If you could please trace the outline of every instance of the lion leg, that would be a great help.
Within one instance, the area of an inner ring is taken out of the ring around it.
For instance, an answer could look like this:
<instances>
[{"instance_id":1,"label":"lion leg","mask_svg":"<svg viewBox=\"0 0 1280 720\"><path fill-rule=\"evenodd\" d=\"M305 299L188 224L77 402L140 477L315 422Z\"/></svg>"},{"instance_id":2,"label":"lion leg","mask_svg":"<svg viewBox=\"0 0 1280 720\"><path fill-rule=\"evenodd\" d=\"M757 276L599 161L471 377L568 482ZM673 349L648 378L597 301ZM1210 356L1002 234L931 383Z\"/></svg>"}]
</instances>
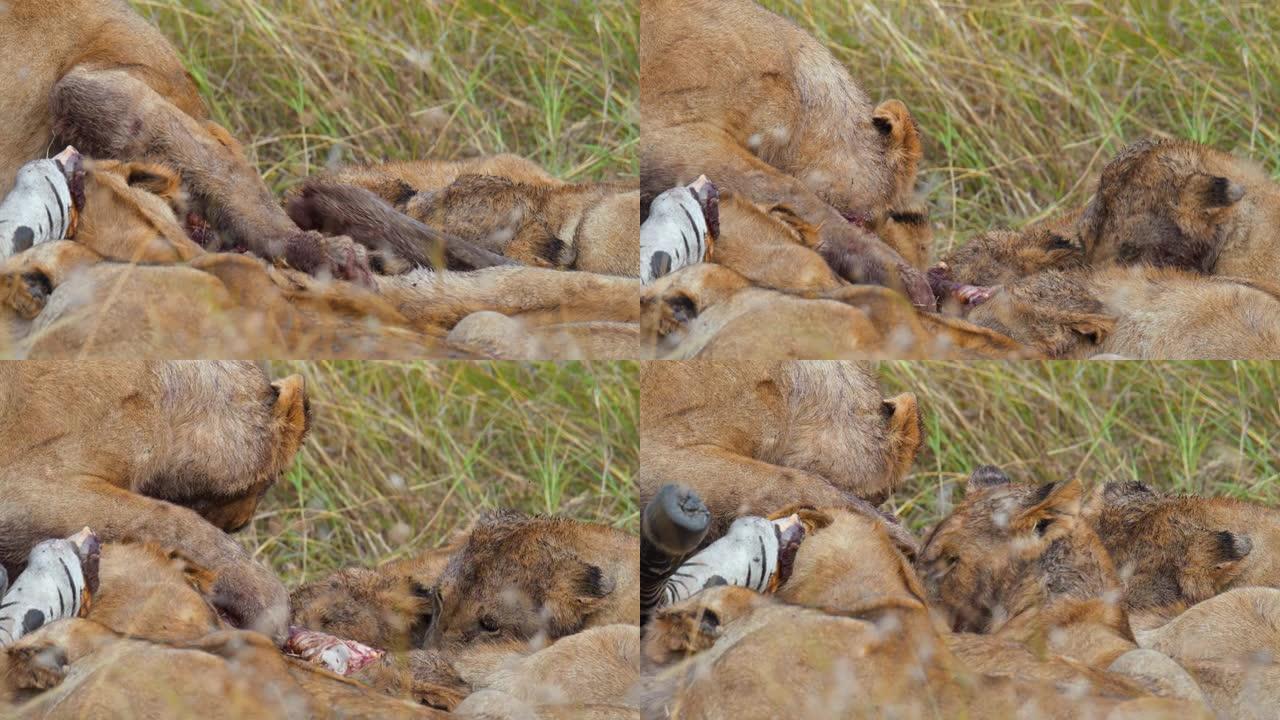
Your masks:
<instances>
[{"instance_id":1,"label":"lion leg","mask_svg":"<svg viewBox=\"0 0 1280 720\"><path fill-rule=\"evenodd\" d=\"M314 274L324 269L340 279L361 280L369 268L352 252L331 252L316 234L302 233L285 213L254 168L250 166L239 144L221 127L186 114L125 69L96 70L79 67L68 73L54 88L51 99L55 133L61 140L75 145L90 156L126 161L147 159L169 163L181 172L185 186L201 201L208 219L235 246L241 246L266 259L285 259L296 268Z\"/></svg>"},{"instance_id":2,"label":"lion leg","mask_svg":"<svg viewBox=\"0 0 1280 720\"><path fill-rule=\"evenodd\" d=\"M512 260L455 237L450 237L397 210L384 200L365 188L322 181L311 181L288 204L288 214L302 229L319 231L327 235L343 235L389 258L401 258L414 266L463 270L514 264Z\"/></svg>"},{"instance_id":3,"label":"lion leg","mask_svg":"<svg viewBox=\"0 0 1280 720\"><path fill-rule=\"evenodd\" d=\"M808 223L820 229L820 242L817 249L836 273L851 283L882 285L904 292L917 306L932 308L936 306L936 300L924 275L873 234L848 221L799 180L787 175L751 154L726 133L710 125L696 123L677 127L645 132L641 153L642 209L659 193L679 184L687 184L704 174L721 189L742 193L757 203L786 205Z\"/></svg>"},{"instance_id":4,"label":"lion leg","mask_svg":"<svg viewBox=\"0 0 1280 720\"><path fill-rule=\"evenodd\" d=\"M547 324L598 321L633 323L639 320L639 279L520 266L508 266L461 273L423 271L404 276L380 279L379 290L406 317L418 325L453 328L464 318L476 312L491 311L511 317L519 317L533 324Z\"/></svg>"},{"instance_id":5,"label":"lion leg","mask_svg":"<svg viewBox=\"0 0 1280 720\"><path fill-rule=\"evenodd\" d=\"M96 622L79 618L68 618L43 626L38 630L21 638L12 645L0 651L0 682L5 682L11 691L47 690L60 684L65 677L69 666L108 643L118 638L117 634Z\"/></svg>"},{"instance_id":6,"label":"lion leg","mask_svg":"<svg viewBox=\"0 0 1280 720\"><path fill-rule=\"evenodd\" d=\"M10 530L0 539L0 560L12 568L23 561L32 546L43 539L68 536L88 525L103 542L146 540L178 552L216 575L211 602L237 626L255 629L282 643L287 633L288 593L274 574L258 563L233 539L189 509L124 490L96 478L80 476L42 482L34 477L24 482L13 481L0 488L0 526Z\"/></svg>"},{"instance_id":7,"label":"lion leg","mask_svg":"<svg viewBox=\"0 0 1280 720\"><path fill-rule=\"evenodd\" d=\"M891 538L904 548L912 549L917 545L911 534L867 501L837 487L825 478L811 473L772 464L715 447L692 447L688 448L664 448L659 451L642 454L640 474L637 481L641 502L647 505L655 495L655 490L666 483L680 483L697 493L711 514L711 528L704 538L703 546L723 535L736 517L747 515L768 516L778 509L795 505L819 508L840 508L882 520Z\"/></svg>"}]
</instances>

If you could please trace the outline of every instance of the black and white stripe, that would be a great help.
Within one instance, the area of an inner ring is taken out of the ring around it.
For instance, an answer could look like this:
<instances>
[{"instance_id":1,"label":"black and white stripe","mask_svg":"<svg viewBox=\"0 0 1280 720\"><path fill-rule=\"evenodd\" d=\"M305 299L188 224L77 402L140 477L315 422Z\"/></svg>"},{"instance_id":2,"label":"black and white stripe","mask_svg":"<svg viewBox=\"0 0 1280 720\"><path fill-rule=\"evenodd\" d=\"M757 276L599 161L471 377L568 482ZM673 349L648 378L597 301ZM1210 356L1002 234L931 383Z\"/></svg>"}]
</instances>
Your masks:
<instances>
[{"instance_id":1,"label":"black and white stripe","mask_svg":"<svg viewBox=\"0 0 1280 720\"><path fill-rule=\"evenodd\" d=\"M780 545L777 528L774 523L762 517L746 516L736 519L726 534L693 556L673 571L668 579L659 587L656 606L661 607L680 602L709 587L726 584L748 588L760 592L766 591L778 570Z\"/></svg>"},{"instance_id":2,"label":"black and white stripe","mask_svg":"<svg viewBox=\"0 0 1280 720\"><path fill-rule=\"evenodd\" d=\"M0 204L0 253L4 258L22 252L37 244L65 238L70 228L72 201L67 181L62 168L54 159L27 162L19 171L13 188Z\"/></svg>"},{"instance_id":3,"label":"black and white stripe","mask_svg":"<svg viewBox=\"0 0 1280 720\"><path fill-rule=\"evenodd\" d=\"M656 280L685 266L702 262L706 259L709 247L709 229L700 200L691 186L678 186L659 195L651 202L649 216L641 226L640 235L641 259L640 275L643 284L651 284Z\"/></svg>"},{"instance_id":4,"label":"black and white stripe","mask_svg":"<svg viewBox=\"0 0 1280 720\"><path fill-rule=\"evenodd\" d=\"M24 570L4 593L0 605L0 646L6 645L54 620L78 616L82 609L86 585L86 579L76 542L70 539L46 540L36 545L30 553Z\"/></svg>"}]
</instances>

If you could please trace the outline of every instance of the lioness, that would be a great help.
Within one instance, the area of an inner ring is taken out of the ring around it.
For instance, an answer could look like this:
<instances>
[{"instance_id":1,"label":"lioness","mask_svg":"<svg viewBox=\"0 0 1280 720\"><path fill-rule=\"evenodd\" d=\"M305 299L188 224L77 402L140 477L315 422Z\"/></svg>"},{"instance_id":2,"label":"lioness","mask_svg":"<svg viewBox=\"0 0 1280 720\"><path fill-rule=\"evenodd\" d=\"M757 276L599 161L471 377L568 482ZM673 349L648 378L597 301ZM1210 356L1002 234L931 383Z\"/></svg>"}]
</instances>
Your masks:
<instances>
[{"instance_id":1,"label":"lioness","mask_svg":"<svg viewBox=\"0 0 1280 720\"><path fill-rule=\"evenodd\" d=\"M693 489L709 509L713 523L706 542L720 536L737 515L763 515L794 503L825 507L845 507L875 516L874 508L908 473L922 442L921 419L914 394L906 393L884 399L872 368L852 362L758 362L722 363L701 361L678 363L645 363L640 372L640 467L636 482L641 506L647 505L661 487L672 482ZM899 530L898 540L913 545L909 535Z\"/></svg>"},{"instance_id":2,"label":"lioness","mask_svg":"<svg viewBox=\"0 0 1280 720\"><path fill-rule=\"evenodd\" d=\"M209 217L229 245L245 247L266 258L289 258L291 266L307 272L326 270L338 276L351 276L346 249L299 230L288 218L244 156L241 146L223 129L209 120L207 110L171 44L122 0L74 0L51 7L35 0L17 0L6 4L5 21L0 28L0 41L9 47L31 46L32 52L11 53L0 64L0 111L8 119L0 136L0 196L8 192L19 165L41 156L56 138L98 158L124 161L161 160L178 168L200 214Z\"/></svg>"},{"instance_id":3,"label":"lioness","mask_svg":"<svg viewBox=\"0 0 1280 720\"><path fill-rule=\"evenodd\" d=\"M706 174L716 184L766 204L784 203L821 232L820 251L839 275L850 281L902 287L916 305L932 308L935 304L924 275L863 227L879 213L896 207L911 189L922 153L916 124L901 102L889 101L875 108L827 49L795 25L747 0L645 0L641 7L641 164L642 210L657 194Z\"/></svg>"},{"instance_id":4,"label":"lioness","mask_svg":"<svg viewBox=\"0 0 1280 720\"><path fill-rule=\"evenodd\" d=\"M256 628L282 641L288 617L286 593L278 580L227 534L250 522L260 497L290 465L309 427L307 396L301 377L293 376L271 383L260 367L246 363L99 363L79 361L75 363L33 362L0 364L0 416L13 431L0 449L0 528L0 558L13 575L32 545L45 538L67 536L86 525L93 527L104 542L141 538L174 549L218 574L212 592L215 605L236 625Z\"/></svg>"}]
</instances>

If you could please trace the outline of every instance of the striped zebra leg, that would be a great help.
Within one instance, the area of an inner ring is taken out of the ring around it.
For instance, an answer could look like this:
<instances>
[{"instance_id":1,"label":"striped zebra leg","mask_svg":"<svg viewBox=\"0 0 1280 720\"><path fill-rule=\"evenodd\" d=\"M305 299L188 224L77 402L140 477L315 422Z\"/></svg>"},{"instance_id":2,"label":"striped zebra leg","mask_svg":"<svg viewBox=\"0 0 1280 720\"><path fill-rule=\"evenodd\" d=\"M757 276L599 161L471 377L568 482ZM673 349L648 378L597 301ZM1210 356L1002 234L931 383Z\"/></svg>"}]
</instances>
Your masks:
<instances>
[{"instance_id":1,"label":"striped zebra leg","mask_svg":"<svg viewBox=\"0 0 1280 720\"><path fill-rule=\"evenodd\" d=\"M651 612L659 606L668 581L684 561L700 546L710 526L710 514L698 495L689 489L669 483L661 489L644 509L641 521L641 604L642 624L646 622Z\"/></svg>"}]
</instances>

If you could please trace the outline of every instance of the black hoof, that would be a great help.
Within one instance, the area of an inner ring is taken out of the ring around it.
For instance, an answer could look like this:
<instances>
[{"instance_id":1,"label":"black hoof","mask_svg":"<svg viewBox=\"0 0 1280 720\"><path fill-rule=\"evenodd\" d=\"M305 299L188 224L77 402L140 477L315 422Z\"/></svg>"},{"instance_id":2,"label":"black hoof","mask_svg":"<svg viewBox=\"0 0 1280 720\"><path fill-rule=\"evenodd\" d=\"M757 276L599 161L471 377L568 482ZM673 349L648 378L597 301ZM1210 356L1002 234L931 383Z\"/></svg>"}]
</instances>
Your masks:
<instances>
[{"instance_id":1,"label":"black hoof","mask_svg":"<svg viewBox=\"0 0 1280 720\"><path fill-rule=\"evenodd\" d=\"M710 513L696 493L689 489L671 483L662 487L655 497L645 507L641 521L642 538L671 557L690 555L703 541L710 525Z\"/></svg>"}]
</instances>

